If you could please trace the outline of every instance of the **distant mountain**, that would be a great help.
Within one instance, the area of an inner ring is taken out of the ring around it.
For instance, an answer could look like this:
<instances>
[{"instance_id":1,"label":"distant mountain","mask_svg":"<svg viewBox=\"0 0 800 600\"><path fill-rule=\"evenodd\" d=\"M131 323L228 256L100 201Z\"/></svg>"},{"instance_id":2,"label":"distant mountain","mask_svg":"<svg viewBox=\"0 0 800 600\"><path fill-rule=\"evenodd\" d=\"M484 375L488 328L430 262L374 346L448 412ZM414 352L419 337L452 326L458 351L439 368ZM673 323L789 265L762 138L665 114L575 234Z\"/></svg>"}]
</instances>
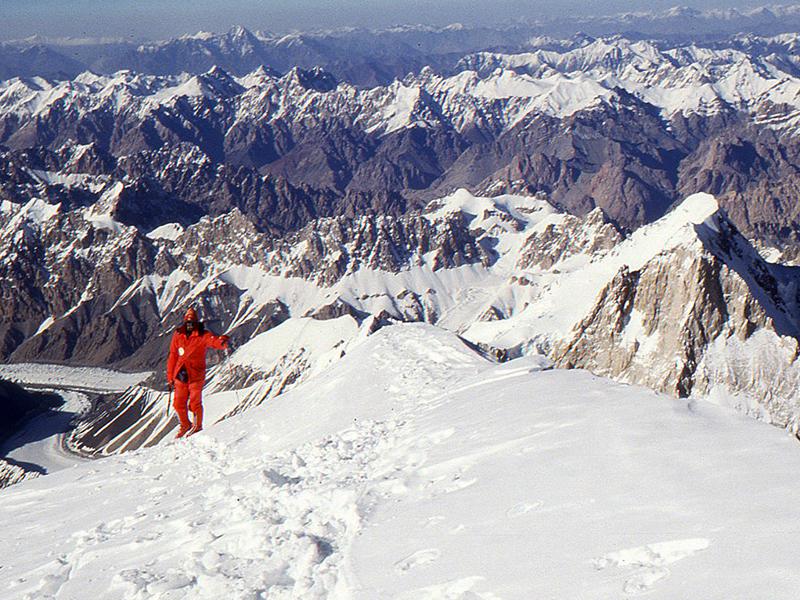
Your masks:
<instances>
[{"instance_id":1,"label":"distant mountain","mask_svg":"<svg viewBox=\"0 0 800 600\"><path fill-rule=\"evenodd\" d=\"M729 47L713 49L690 45L664 50L654 43L620 38L582 39L579 45L515 54L481 52L460 58L454 75L426 69L385 86L364 89L338 81L324 69L293 69L282 76L260 68L238 78L217 66L199 75L156 76L124 71L108 76L86 73L66 82L16 78L0 83L0 143L6 147L0 193L13 203L35 195L52 202L93 203L107 181L117 181L126 188L115 217L144 229L175 221L187 225L203 215L218 216L235 207L248 216L259 230L280 234L299 229L317 217L370 213L400 215L463 186L477 193L544 192L553 204L578 215L600 206L617 225L630 230L661 217L679 199L700 190L715 194L738 227L749 237L788 250L800 234L800 210L793 200L800 188L800 148L796 136L800 115L800 79L796 35L741 39Z\"/></svg>"},{"instance_id":2,"label":"distant mountain","mask_svg":"<svg viewBox=\"0 0 800 600\"><path fill-rule=\"evenodd\" d=\"M0 44L0 79L39 76L52 79L71 79L86 70L107 75L123 69L158 75L205 72L216 65L236 75L243 75L261 66L283 73L295 67L306 69L321 67L332 73L338 80L364 86L385 85L427 65L441 71L451 68L463 55L480 51L521 52L564 44L557 40L574 37L575 44L584 36L622 35L631 39L657 39L668 47L690 43L712 44L744 32L762 36L772 36L800 31L800 4L740 10L733 9L700 11L680 6L663 12L627 13L603 17L567 17L549 20L523 20L508 26L467 26L456 24L446 27L402 26L373 30L358 28L280 34L252 32L238 25L225 33L202 32L169 40L134 43L124 40L86 40L33 38Z\"/></svg>"}]
</instances>

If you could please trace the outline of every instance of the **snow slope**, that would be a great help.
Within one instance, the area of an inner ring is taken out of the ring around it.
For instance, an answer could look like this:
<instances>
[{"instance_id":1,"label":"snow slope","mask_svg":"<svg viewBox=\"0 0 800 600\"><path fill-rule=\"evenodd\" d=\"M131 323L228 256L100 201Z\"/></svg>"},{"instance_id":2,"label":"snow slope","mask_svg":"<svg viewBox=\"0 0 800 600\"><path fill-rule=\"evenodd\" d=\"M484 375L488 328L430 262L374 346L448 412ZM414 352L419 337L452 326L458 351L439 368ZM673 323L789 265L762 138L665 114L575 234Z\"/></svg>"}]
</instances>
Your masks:
<instances>
[{"instance_id":1,"label":"snow slope","mask_svg":"<svg viewBox=\"0 0 800 600\"><path fill-rule=\"evenodd\" d=\"M216 425L189 440L107 458L18 485L0 494L5 543L0 546L0 598L199 598L510 599L551 598L620 599L647 592L649 598L795 598L800 577L794 557L800 447L787 433L712 405L675 400L643 389L610 382L579 371L552 371L542 358L526 357L500 365L482 360L449 332L416 323L382 328L323 372L265 404Z\"/></svg>"}]
</instances>

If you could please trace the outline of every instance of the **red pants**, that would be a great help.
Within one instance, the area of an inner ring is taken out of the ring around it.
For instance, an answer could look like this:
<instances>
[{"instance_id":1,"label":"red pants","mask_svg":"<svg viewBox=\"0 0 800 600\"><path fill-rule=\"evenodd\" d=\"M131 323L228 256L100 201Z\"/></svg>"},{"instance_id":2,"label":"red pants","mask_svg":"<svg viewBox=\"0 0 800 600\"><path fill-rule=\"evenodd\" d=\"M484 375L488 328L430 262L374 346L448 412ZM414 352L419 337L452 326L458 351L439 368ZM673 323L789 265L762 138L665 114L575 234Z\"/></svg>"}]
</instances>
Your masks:
<instances>
[{"instance_id":1,"label":"red pants","mask_svg":"<svg viewBox=\"0 0 800 600\"><path fill-rule=\"evenodd\" d=\"M202 402L202 398L203 382L194 382L186 383L176 380L175 383L174 408L178 416L182 428L187 428L193 424L188 419L187 404L194 416L194 424L196 429L202 428L203 411Z\"/></svg>"}]
</instances>

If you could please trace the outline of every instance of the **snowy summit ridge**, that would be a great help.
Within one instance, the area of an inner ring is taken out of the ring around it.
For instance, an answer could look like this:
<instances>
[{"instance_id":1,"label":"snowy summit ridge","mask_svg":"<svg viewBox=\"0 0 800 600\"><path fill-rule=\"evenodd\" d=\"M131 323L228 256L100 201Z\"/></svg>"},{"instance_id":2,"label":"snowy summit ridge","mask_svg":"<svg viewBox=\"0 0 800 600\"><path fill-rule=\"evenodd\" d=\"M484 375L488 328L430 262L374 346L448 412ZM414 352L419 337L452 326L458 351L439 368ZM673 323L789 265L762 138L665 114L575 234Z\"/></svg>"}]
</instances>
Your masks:
<instances>
[{"instance_id":1,"label":"snowy summit ridge","mask_svg":"<svg viewBox=\"0 0 800 600\"><path fill-rule=\"evenodd\" d=\"M365 339L341 361L266 405L207 430L201 437L78 466L4 491L0 496L9 542L0 548L4 577L0 598L85 596L101 589L108 599L216 597L333 598L524 598L558 591L568 597L589 593L596 599L646 593L665 598L708 591L711 571L715 590L724 595L769 588L772 599L794 598L794 581L774 574L794 572L791 529L798 496L792 481L800 465L791 441L779 431L712 406L675 401L640 388L619 385L581 372L547 370L525 357L500 365L482 359L453 335L422 323L388 327ZM760 489L760 502L743 501L741 490ZM30 529L31 501L36 503L37 528Z\"/></svg>"}]
</instances>

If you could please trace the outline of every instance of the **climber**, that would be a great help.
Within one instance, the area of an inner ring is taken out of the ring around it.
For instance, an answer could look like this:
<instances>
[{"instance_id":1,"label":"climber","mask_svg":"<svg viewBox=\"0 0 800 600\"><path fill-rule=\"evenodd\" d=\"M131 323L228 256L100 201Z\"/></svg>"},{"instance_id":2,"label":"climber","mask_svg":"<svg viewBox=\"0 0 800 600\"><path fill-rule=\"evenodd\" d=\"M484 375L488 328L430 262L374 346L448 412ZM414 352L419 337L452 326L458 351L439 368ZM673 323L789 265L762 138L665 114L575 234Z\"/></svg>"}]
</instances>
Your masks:
<instances>
[{"instance_id":1,"label":"climber","mask_svg":"<svg viewBox=\"0 0 800 600\"><path fill-rule=\"evenodd\" d=\"M229 345L229 337L225 335L218 336L205 329L203 323L198 320L198 313L191 307L185 312L183 325L177 328L173 335L167 362L167 379L170 389L174 389L174 408L179 418L180 426L176 439L202 431L203 413L202 392L205 381L206 361L206 350L210 347L216 349L226 349ZM193 421L189 420L187 404L193 415Z\"/></svg>"}]
</instances>

